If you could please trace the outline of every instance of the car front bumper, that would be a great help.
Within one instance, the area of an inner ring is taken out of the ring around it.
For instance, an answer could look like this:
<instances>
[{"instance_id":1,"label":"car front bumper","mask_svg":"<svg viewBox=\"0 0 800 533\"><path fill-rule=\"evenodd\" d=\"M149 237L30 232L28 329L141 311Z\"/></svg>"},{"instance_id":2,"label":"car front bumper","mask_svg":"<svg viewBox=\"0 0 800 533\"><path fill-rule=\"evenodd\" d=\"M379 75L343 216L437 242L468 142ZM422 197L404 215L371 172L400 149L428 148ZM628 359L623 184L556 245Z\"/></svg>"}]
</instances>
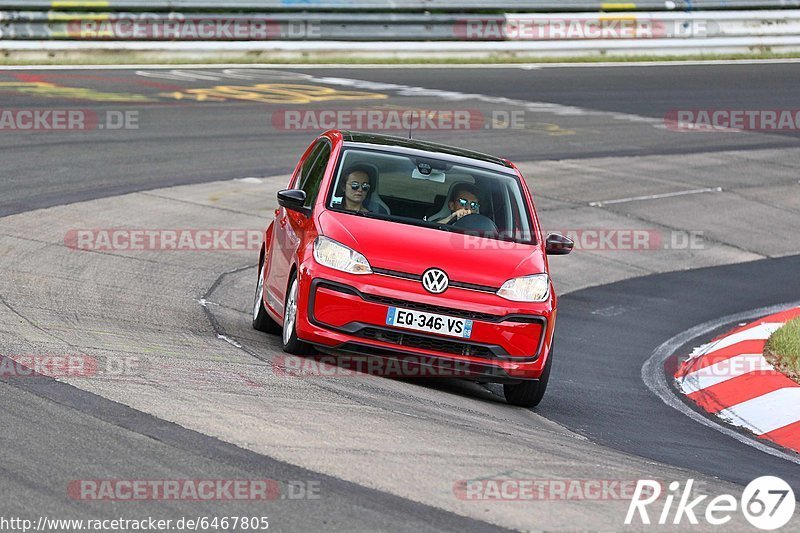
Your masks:
<instances>
[{"instance_id":1,"label":"car front bumper","mask_svg":"<svg viewBox=\"0 0 800 533\"><path fill-rule=\"evenodd\" d=\"M298 314L296 327L299 338L323 350L383 358L410 357L421 366L432 364L453 368L457 377L499 382L509 382L539 378L549 357L555 320L555 296L551 295L548 301L534 304L509 302L492 293L456 288L451 288L441 295L428 294L417 281L378 274L352 275L324 267L312 261L301 266L299 304L307 312ZM385 324L389 307L410 309L474 321L470 339L465 339L405 329Z\"/></svg>"}]
</instances>

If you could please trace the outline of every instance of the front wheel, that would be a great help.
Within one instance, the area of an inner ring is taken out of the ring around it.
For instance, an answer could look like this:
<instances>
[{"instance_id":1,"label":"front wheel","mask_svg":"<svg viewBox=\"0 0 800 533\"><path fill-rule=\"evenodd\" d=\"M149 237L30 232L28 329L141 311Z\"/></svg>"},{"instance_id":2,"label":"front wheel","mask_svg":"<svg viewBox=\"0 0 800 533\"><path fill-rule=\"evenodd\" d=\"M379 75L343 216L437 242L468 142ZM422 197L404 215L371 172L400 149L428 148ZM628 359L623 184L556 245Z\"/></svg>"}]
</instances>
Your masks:
<instances>
[{"instance_id":1,"label":"front wheel","mask_svg":"<svg viewBox=\"0 0 800 533\"><path fill-rule=\"evenodd\" d=\"M293 274L290 281L284 309L284 321L282 338L283 344L283 350L288 353L296 355L307 355L313 353L313 347L297 338L296 327L298 313L303 311L298 306L299 285L296 274Z\"/></svg>"},{"instance_id":2,"label":"front wheel","mask_svg":"<svg viewBox=\"0 0 800 533\"><path fill-rule=\"evenodd\" d=\"M548 383L553 355L553 350L551 345L550 353L541 377L537 380L524 381L518 384L504 384L504 395L508 404L523 407L536 407L542 400Z\"/></svg>"}]
</instances>

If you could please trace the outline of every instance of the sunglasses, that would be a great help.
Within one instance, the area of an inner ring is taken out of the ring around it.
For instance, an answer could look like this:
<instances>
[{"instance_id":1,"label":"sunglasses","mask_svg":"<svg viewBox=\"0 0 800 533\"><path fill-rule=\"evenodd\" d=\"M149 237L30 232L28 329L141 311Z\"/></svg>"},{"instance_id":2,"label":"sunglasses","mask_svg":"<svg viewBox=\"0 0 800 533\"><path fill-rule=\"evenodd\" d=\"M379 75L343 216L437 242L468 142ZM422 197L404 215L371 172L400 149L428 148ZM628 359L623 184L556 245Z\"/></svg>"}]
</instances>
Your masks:
<instances>
[{"instance_id":1,"label":"sunglasses","mask_svg":"<svg viewBox=\"0 0 800 533\"><path fill-rule=\"evenodd\" d=\"M476 210L476 211L480 209L480 203L476 201L471 202L463 198L459 198L457 201L462 208L466 208L468 207L472 210Z\"/></svg>"},{"instance_id":2,"label":"sunglasses","mask_svg":"<svg viewBox=\"0 0 800 533\"><path fill-rule=\"evenodd\" d=\"M360 187L362 191L366 192L370 190L371 186L370 183L366 182L362 183L357 181L352 181L354 182L350 182L350 187L353 191L357 191Z\"/></svg>"}]
</instances>

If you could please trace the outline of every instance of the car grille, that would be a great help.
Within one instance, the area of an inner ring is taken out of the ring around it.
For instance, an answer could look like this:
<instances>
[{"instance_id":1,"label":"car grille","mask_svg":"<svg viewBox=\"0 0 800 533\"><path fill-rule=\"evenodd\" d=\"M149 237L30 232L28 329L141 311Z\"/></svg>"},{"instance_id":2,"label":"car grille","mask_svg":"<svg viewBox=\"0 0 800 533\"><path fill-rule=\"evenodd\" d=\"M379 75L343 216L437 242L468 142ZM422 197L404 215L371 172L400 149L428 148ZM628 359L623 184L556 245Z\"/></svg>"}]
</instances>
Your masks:
<instances>
[{"instance_id":1,"label":"car grille","mask_svg":"<svg viewBox=\"0 0 800 533\"><path fill-rule=\"evenodd\" d=\"M468 355L489 358L494 356L493 352L487 347L479 345L465 343L461 343L435 337L411 334L403 332L390 331L374 328L365 327L354 334L359 337L414 348L461 355Z\"/></svg>"},{"instance_id":2,"label":"car grille","mask_svg":"<svg viewBox=\"0 0 800 533\"><path fill-rule=\"evenodd\" d=\"M459 288L482 292L495 293L499 290L499 287L495 287L470 283L462 282L455 280L449 280L449 287ZM379 274L422 282L422 275L393 270L377 268L372 267L373 272Z\"/></svg>"},{"instance_id":3,"label":"car grille","mask_svg":"<svg viewBox=\"0 0 800 533\"><path fill-rule=\"evenodd\" d=\"M502 317L490 314L438 306L392 298L366 294L362 294L365 300L393 307L399 307L407 309L438 314L442 314L454 317L489 322L495 322L501 320Z\"/></svg>"}]
</instances>

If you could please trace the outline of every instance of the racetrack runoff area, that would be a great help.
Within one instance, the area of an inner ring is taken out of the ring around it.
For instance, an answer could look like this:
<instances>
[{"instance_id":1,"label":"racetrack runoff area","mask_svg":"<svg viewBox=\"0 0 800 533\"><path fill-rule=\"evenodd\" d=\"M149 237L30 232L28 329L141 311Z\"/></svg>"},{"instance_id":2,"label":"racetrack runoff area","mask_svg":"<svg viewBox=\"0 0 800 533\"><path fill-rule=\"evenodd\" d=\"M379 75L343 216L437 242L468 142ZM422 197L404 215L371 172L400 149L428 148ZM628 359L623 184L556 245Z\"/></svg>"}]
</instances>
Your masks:
<instances>
[{"instance_id":1,"label":"racetrack runoff area","mask_svg":"<svg viewBox=\"0 0 800 533\"><path fill-rule=\"evenodd\" d=\"M25 72L41 91L11 93L14 108L53 107L138 112L138 129L8 135L0 139L10 157L7 172L25 179L3 182L3 243L0 318L3 354L83 354L96 360L103 374L60 378L76 389L2 382L0 390L8 407L2 425L20 437L9 444L10 465L22 480L3 479L8 492L26 496L3 501L3 514L23 514L34 506L62 514L112 515L114 505L70 501L63 486L80 479L188 479L253 477L321 481L327 499L270 503L272 527L315 528L325 520L359 529L445 529L460 516L459 529L516 528L619 528L629 504L624 499L474 500L458 498L459 481L480 479L609 480L697 480L709 494L738 493L755 472L778 471L794 482L793 465L776 460L679 415L639 411L655 399L640 382L640 366L660 341L699 322L735 311L734 297L711 281L739 279L748 261L781 265L797 254L797 139L783 132L674 132L663 126L666 111L686 106L785 107L793 94L792 65L773 66L631 67L490 71L443 70L323 70L271 69L259 79L212 78L216 68L191 69L207 74L189 81L154 77L151 69ZM358 106L386 105L425 109L478 109L482 112L524 110L525 128L518 130L430 131L424 137L508 156L519 163L534 194L544 228L576 232L586 249L551 262L562 301L559 354L548 395L538 411L510 409L492 388L452 381L410 382L369 377L291 379L276 374L277 339L253 332L249 325L257 250L79 250L64 241L70 231L106 229L262 230L275 209L275 194L313 133L274 129L269 114L290 108L354 106L353 102L280 103L188 98L219 87L290 84L384 96L355 101ZM144 501L125 509L132 515L186 513L194 504ZM730 94L722 86L760 70L772 93L746 86ZM72 101L65 86L84 96L125 92L128 102ZM720 267L694 286L680 276L699 267ZM791 286L774 288L764 281L763 296L790 298ZM375 89L325 78L407 86ZM672 293L687 298L684 312L673 311ZM658 109L643 90L664 89ZM55 447L70 458L41 463ZM220 504L208 507L218 514L231 509ZM629 282L624 291L602 285ZM625 98L609 99L613 87Z\"/></svg>"}]
</instances>

